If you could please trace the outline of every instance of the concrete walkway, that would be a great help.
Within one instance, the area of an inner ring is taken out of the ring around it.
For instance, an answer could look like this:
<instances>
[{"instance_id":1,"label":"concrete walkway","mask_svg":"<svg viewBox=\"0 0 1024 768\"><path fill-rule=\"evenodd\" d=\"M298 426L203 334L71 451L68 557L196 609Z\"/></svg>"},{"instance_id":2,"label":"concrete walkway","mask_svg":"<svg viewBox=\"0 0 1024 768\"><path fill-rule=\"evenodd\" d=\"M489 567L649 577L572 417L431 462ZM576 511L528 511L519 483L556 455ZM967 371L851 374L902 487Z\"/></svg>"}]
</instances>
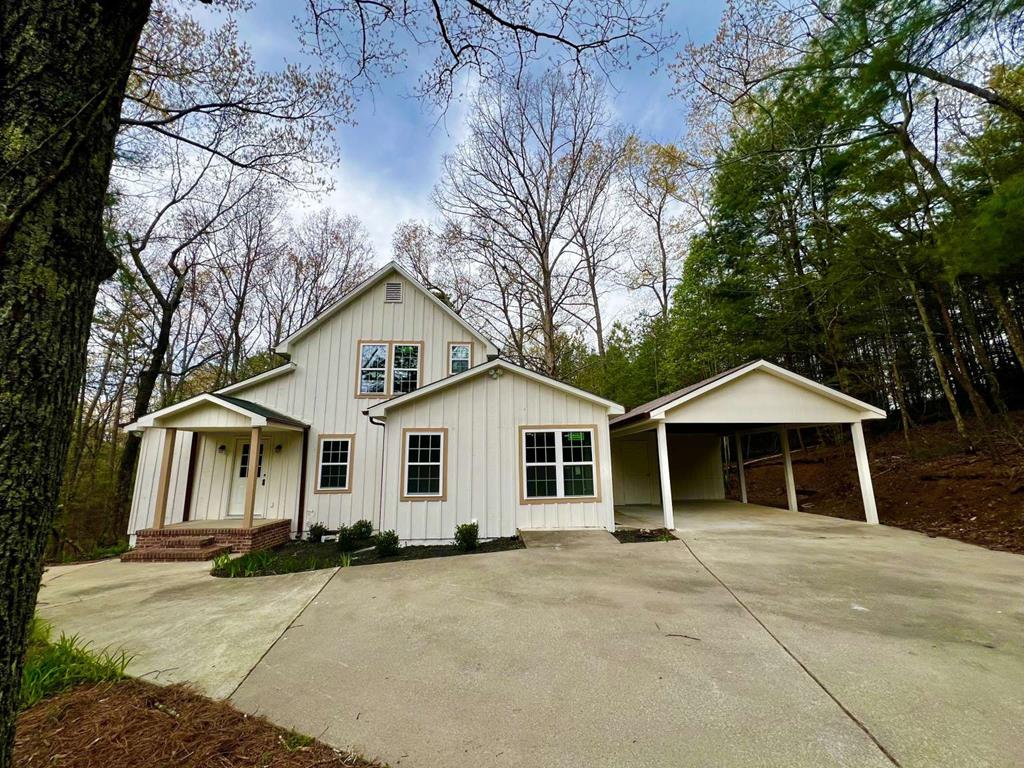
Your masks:
<instances>
[{"instance_id":1,"label":"concrete walkway","mask_svg":"<svg viewBox=\"0 0 1024 768\"><path fill-rule=\"evenodd\" d=\"M130 563L108 560L89 564L50 567L45 571L37 612L60 632L76 634L100 648L124 649L135 657L128 668L130 674L163 683L190 682L213 697L228 697L258 661L333 574L333 569L271 577L242 579L222 579L209 576L210 562L161 564Z\"/></svg>"},{"instance_id":2,"label":"concrete walkway","mask_svg":"<svg viewBox=\"0 0 1024 768\"><path fill-rule=\"evenodd\" d=\"M1024 765L1024 558L900 530L759 507L718 504L678 517L681 541L545 548L351 568L332 572L246 580L213 580L189 566L93 565L48 576L43 614L101 644L115 638L137 652L142 647L152 668L172 668L177 680L194 674L222 693L244 678L232 698L238 706L341 746L412 768L509 766L649 768L699 766L997 767Z\"/></svg>"}]
</instances>

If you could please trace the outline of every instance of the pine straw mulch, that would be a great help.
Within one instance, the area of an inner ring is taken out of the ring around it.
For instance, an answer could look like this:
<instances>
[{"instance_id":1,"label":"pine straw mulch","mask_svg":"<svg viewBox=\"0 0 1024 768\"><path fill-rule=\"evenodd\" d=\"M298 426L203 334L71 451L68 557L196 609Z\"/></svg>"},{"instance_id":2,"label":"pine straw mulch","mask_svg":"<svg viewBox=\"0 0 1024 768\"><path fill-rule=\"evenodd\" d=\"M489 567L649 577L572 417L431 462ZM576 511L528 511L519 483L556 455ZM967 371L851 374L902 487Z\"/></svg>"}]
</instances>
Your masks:
<instances>
[{"instance_id":1,"label":"pine straw mulch","mask_svg":"<svg viewBox=\"0 0 1024 768\"><path fill-rule=\"evenodd\" d=\"M386 768L382 764L337 751L320 742L274 725L264 718L244 714L225 701L214 701L181 685L163 687L133 679L116 682L82 686L42 702L22 713L18 718L14 754L15 768L116 768Z\"/></svg>"}]
</instances>

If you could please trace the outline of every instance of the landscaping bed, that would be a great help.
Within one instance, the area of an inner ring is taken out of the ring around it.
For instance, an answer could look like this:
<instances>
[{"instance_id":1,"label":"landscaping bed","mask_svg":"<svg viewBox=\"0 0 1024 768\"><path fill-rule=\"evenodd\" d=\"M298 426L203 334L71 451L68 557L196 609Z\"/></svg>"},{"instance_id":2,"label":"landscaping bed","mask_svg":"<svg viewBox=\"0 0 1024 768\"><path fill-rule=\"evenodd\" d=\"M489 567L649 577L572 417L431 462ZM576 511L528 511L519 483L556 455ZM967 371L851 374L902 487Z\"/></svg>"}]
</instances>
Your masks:
<instances>
[{"instance_id":1,"label":"landscaping bed","mask_svg":"<svg viewBox=\"0 0 1024 768\"><path fill-rule=\"evenodd\" d=\"M523 548L522 542L516 537L508 537L479 542L474 549L464 550L454 544L405 546L388 555L381 555L372 545L372 540L362 542L363 550L358 544L352 552L343 552L335 542L322 542L294 541L272 550L251 553L229 561L218 561L211 572L213 576L232 577L247 577L284 574L325 568L358 566L389 562L461 555L481 554Z\"/></svg>"},{"instance_id":2,"label":"landscaping bed","mask_svg":"<svg viewBox=\"0 0 1024 768\"><path fill-rule=\"evenodd\" d=\"M244 714L225 701L214 701L181 685L162 687L135 679L83 685L46 700L22 712L17 721L13 764L18 768L64 765L80 768L155 768L165 766L179 768L269 768L382 768L382 764L338 751L305 735L279 728L261 717Z\"/></svg>"},{"instance_id":3,"label":"landscaping bed","mask_svg":"<svg viewBox=\"0 0 1024 768\"><path fill-rule=\"evenodd\" d=\"M675 541L676 539L667 529L663 528L657 529L618 529L611 534L621 543L661 542L670 541Z\"/></svg>"}]
</instances>

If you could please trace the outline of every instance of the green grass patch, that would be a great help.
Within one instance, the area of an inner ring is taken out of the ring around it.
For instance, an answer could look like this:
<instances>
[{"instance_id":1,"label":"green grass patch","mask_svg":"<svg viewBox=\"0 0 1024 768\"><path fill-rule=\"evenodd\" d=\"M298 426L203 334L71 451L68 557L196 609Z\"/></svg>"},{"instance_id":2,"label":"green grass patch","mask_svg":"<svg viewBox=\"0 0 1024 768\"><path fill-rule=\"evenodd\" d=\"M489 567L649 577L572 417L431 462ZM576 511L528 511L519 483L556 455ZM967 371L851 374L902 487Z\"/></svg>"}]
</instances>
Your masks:
<instances>
[{"instance_id":1,"label":"green grass patch","mask_svg":"<svg viewBox=\"0 0 1024 768\"><path fill-rule=\"evenodd\" d=\"M43 700L82 683L115 681L125 677L124 671L132 658L124 652L94 651L76 635L69 636L62 633L57 641L51 641L51 627L42 620L33 618L22 676L19 705L24 710Z\"/></svg>"}]
</instances>

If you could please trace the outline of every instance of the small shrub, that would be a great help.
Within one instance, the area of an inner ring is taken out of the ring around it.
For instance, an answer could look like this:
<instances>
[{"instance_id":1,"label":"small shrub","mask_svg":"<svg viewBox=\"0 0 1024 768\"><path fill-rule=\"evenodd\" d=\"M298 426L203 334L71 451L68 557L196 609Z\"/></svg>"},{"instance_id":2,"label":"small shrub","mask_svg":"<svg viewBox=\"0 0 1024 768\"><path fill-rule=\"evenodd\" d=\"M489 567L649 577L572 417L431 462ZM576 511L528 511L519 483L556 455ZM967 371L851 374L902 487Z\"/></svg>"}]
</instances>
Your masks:
<instances>
[{"instance_id":1,"label":"small shrub","mask_svg":"<svg viewBox=\"0 0 1024 768\"><path fill-rule=\"evenodd\" d=\"M343 552L349 552L356 548L360 541L359 537L356 536L354 528L344 525L337 529L337 548Z\"/></svg>"},{"instance_id":2,"label":"small shrub","mask_svg":"<svg viewBox=\"0 0 1024 768\"><path fill-rule=\"evenodd\" d=\"M26 709L44 699L82 683L115 681L124 677L124 672L132 657L123 652L91 651L88 645L75 636L62 635L56 643L49 642L50 628L46 623L34 618L24 664L19 699L20 708Z\"/></svg>"},{"instance_id":3,"label":"small shrub","mask_svg":"<svg viewBox=\"0 0 1024 768\"><path fill-rule=\"evenodd\" d=\"M478 543L479 527L477 522L470 522L456 526L454 538L457 546L460 550L465 551L476 550Z\"/></svg>"},{"instance_id":4,"label":"small shrub","mask_svg":"<svg viewBox=\"0 0 1024 768\"><path fill-rule=\"evenodd\" d=\"M376 552L379 557L385 557L394 555L399 551L400 543L398 534L393 530L382 531L377 535L375 545Z\"/></svg>"},{"instance_id":5,"label":"small shrub","mask_svg":"<svg viewBox=\"0 0 1024 768\"><path fill-rule=\"evenodd\" d=\"M227 570L231 562L231 558L230 553L226 552L217 556L213 561L211 573L217 575Z\"/></svg>"},{"instance_id":6,"label":"small shrub","mask_svg":"<svg viewBox=\"0 0 1024 768\"><path fill-rule=\"evenodd\" d=\"M352 561L352 557L351 553L347 552L343 552L340 556L339 561L339 566L342 568L346 568L351 566Z\"/></svg>"},{"instance_id":7,"label":"small shrub","mask_svg":"<svg viewBox=\"0 0 1024 768\"><path fill-rule=\"evenodd\" d=\"M359 519L351 525L351 530L357 540L366 541L372 538L373 534L373 525L371 521L363 519Z\"/></svg>"},{"instance_id":8,"label":"small shrub","mask_svg":"<svg viewBox=\"0 0 1024 768\"><path fill-rule=\"evenodd\" d=\"M310 526L307 536L307 540L312 543L320 543L323 541L323 537L329 533L329 532L326 526L320 523L315 523Z\"/></svg>"}]
</instances>

